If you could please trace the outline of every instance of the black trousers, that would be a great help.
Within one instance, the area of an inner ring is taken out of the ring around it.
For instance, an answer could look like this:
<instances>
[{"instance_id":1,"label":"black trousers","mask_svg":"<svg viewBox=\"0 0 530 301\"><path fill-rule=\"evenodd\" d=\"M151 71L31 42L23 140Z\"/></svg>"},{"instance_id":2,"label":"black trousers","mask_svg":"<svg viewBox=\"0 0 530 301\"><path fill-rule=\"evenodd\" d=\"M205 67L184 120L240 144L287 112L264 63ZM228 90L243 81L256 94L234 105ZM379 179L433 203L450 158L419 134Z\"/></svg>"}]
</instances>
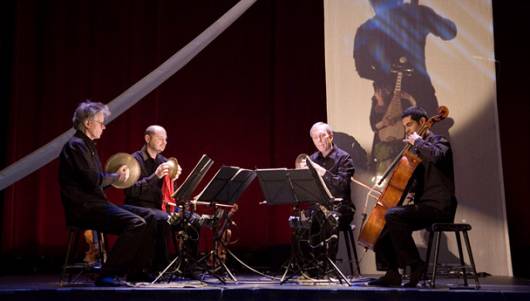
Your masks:
<instances>
[{"instance_id":1,"label":"black trousers","mask_svg":"<svg viewBox=\"0 0 530 301\"><path fill-rule=\"evenodd\" d=\"M421 258L418 251L412 236L412 232L418 230L428 227L434 223L443 222L451 222L453 218L451 213L448 213L427 205L417 204L406 206L399 206L389 209L385 216L386 224L374 248L376 255L377 270L396 270L400 267L404 267L421 262Z\"/></svg>"},{"instance_id":2,"label":"black trousers","mask_svg":"<svg viewBox=\"0 0 530 301\"><path fill-rule=\"evenodd\" d=\"M107 201L85 203L85 205L69 210L70 217L68 219L73 225L78 227L97 230L104 233L117 234L118 238L110 251L106 262L103 267L102 272L103 275L112 275L121 276L141 272L151 267L153 254L153 234L156 228L154 215L148 210L144 208L130 205L125 205L119 206Z\"/></svg>"},{"instance_id":3,"label":"black trousers","mask_svg":"<svg viewBox=\"0 0 530 301\"><path fill-rule=\"evenodd\" d=\"M351 227L351 223L353 220L355 212L355 208L351 205L342 204L336 209L340 214L338 227L339 231L350 228Z\"/></svg>"},{"instance_id":4,"label":"black trousers","mask_svg":"<svg viewBox=\"0 0 530 301\"><path fill-rule=\"evenodd\" d=\"M169 258L167 242L167 238L169 234L170 230L170 226L168 222L169 214L162 210L153 208L144 208L147 210L153 215L155 223L154 238L154 250L153 267L154 271L161 271L167 266L169 262Z\"/></svg>"}]
</instances>

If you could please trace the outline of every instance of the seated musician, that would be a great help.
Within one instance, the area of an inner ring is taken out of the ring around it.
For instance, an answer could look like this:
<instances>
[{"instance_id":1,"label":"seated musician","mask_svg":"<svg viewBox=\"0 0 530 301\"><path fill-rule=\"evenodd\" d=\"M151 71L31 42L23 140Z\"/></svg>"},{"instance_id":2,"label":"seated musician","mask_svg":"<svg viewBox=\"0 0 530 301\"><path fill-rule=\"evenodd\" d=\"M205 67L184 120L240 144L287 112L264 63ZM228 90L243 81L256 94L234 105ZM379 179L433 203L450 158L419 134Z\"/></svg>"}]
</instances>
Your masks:
<instances>
[{"instance_id":1,"label":"seated musician","mask_svg":"<svg viewBox=\"0 0 530 301\"><path fill-rule=\"evenodd\" d=\"M164 151L167 144L167 135L166 131L163 127L156 125L152 125L147 127L144 133L144 144L142 148L131 155L139 162L141 172L139 179L134 185L125 190L125 203L131 205L142 207L151 212L154 216L156 221L155 240L155 251L153 263L153 268L158 271L162 270L169 262L166 240L168 235L170 226L168 223L169 213L162 210L163 202L162 188L163 184L163 177L170 174L168 159L161 154ZM171 181L176 180L182 171L179 165L176 175Z\"/></svg>"},{"instance_id":2,"label":"seated musician","mask_svg":"<svg viewBox=\"0 0 530 301\"><path fill-rule=\"evenodd\" d=\"M149 267L152 253L152 232L154 228L154 220L152 214L143 208L129 205L118 206L108 201L103 189L115 182L126 181L128 177L128 171L127 166L121 166L117 173L108 173L103 170L97 151L95 141L100 138L105 128L105 118L110 115L109 109L105 104L86 101L79 104L74 113L73 120L73 125L76 130L75 135L68 140L61 151L59 159L59 179L61 195L66 217L67 226L74 226L84 229L92 229L106 233L110 233L119 235L102 269L101 275L97 278L95 284L99 286L119 286L127 284L117 277L125 276L137 278L143 275L144 270Z\"/></svg>"},{"instance_id":3,"label":"seated musician","mask_svg":"<svg viewBox=\"0 0 530 301\"><path fill-rule=\"evenodd\" d=\"M369 282L368 285L381 286L400 286L402 278L397 268L411 266L410 282L405 283L403 287L416 287L426 268L426 263L421 259L412 236L413 231L425 228L436 222L449 222L453 220L456 207L456 199L454 193L453 159L451 147L447 139L429 131L422 137L417 134L418 129L427 121L427 114L425 110L419 107L409 107L401 115L406 134L406 142L413 146L411 150L423 160L415 170L407 186L404 196L414 196L412 204L399 206L389 209L385 216L386 224L374 248L378 270L386 270L386 274L380 278Z\"/></svg>"},{"instance_id":4,"label":"seated musician","mask_svg":"<svg viewBox=\"0 0 530 301\"><path fill-rule=\"evenodd\" d=\"M341 230L350 226L355 211L350 194L350 178L353 176L354 170L353 160L349 154L335 145L333 142L333 132L331 128L328 124L321 122L316 122L310 130L310 135L317 150L309 157L314 163L315 168L324 181L333 196L342 199L341 203L335 208L339 215L338 226L337 230ZM337 241L333 251L328 256L334 260L336 256L337 248Z\"/></svg>"}]
</instances>

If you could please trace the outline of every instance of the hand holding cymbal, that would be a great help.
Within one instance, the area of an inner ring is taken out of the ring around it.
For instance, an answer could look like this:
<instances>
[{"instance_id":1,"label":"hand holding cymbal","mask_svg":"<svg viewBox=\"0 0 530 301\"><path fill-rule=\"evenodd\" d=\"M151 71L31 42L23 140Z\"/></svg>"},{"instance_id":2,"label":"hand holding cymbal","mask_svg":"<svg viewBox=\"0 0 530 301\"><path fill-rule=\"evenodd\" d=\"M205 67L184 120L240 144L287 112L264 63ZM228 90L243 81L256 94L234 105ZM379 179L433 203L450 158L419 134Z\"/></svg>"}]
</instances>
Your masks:
<instances>
[{"instance_id":1,"label":"hand holding cymbal","mask_svg":"<svg viewBox=\"0 0 530 301\"><path fill-rule=\"evenodd\" d=\"M117 170L118 176L119 174L119 179L117 179L121 182L126 182L128 179L130 175L130 170L128 166L127 165L123 165Z\"/></svg>"},{"instance_id":2,"label":"hand holding cymbal","mask_svg":"<svg viewBox=\"0 0 530 301\"><path fill-rule=\"evenodd\" d=\"M308 168L307 163L308 154L302 153L298 155L295 160L295 169L306 169Z\"/></svg>"},{"instance_id":3,"label":"hand holding cymbal","mask_svg":"<svg viewBox=\"0 0 530 301\"><path fill-rule=\"evenodd\" d=\"M155 171L156 176L160 179L164 177L164 176L169 174L169 170L168 165L167 163L163 163L159 165Z\"/></svg>"},{"instance_id":4,"label":"hand holding cymbal","mask_svg":"<svg viewBox=\"0 0 530 301\"><path fill-rule=\"evenodd\" d=\"M117 188L123 189L131 186L137 181L140 176L140 165L132 155L125 153L117 153L109 158L105 166L105 171L111 173L118 173L120 178L111 185Z\"/></svg>"},{"instance_id":5,"label":"hand holding cymbal","mask_svg":"<svg viewBox=\"0 0 530 301\"><path fill-rule=\"evenodd\" d=\"M170 157L167 162L165 162L166 165L168 169L168 174L173 181L177 179L180 175L182 173L182 169L180 165L179 164L177 159L173 157Z\"/></svg>"}]
</instances>

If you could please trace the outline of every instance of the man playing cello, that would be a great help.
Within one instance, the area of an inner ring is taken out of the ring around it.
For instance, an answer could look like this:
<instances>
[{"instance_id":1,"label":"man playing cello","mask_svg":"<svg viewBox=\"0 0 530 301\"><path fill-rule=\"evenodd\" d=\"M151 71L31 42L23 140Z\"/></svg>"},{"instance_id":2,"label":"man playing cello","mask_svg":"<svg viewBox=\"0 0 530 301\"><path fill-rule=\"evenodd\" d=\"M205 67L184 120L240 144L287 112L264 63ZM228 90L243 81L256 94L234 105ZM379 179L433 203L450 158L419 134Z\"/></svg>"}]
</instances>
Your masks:
<instances>
[{"instance_id":1,"label":"man playing cello","mask_svg":"<svg viewBox=\"0 0 530 301\"><path fill-rule=\"evenodd\" d=\"M410 280L402 286L407 287L416 287L426 268L426 263L421 259L412 236L413 231L422 229L438 222L452 222L457 204L455 196L453 164L452 150L449 141L445 138L435 134L428 130L423 137L417 134L419 129L427 120L427 112L421 107L408 107L401 115L402 121L406 134L405 142L411 145L411 151L421 158L422 162L418 165L408 183L402 198L413 196L411 204L397 206L389 209L385 215L386 224L374 248L378 270L386 270L386 274L378 279L370 281L367 285L380 286L400 286L402 278L398 270L399 267L411 266Z\"/></svg>"}]
</instances>

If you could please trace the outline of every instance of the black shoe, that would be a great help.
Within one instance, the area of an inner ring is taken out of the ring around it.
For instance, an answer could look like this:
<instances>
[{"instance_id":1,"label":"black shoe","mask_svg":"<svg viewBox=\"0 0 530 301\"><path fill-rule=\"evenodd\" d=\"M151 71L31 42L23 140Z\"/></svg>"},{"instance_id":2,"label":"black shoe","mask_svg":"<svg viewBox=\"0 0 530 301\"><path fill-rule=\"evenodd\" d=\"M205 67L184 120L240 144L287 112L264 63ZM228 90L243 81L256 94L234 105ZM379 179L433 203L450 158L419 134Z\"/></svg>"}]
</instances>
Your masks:
<instances>
[{"instance_id":1,"label":"black shoe","mask_svg":"<svg viewBox=\"0 0 530 301\"><path fill-rule=\"evenodd\" d=\"M367 284L369 286L392 287L399 287L401 284L401 276L398 271L394 270L389 270L385 275L377 279L369 281Z\"/></svg>"},{"instance_id":2,"label":"black shoe","mask_svg":"<svg viewBox=\"0 0 530 301\"><path fill-rule=\"evenodd\" d=\"M115 276L99 276L95 281L95 285L99 287L117 287L130 286L125 282L120 280Z\"/></svg>"},{"instance_id":3,"label":"black shoe","mask_svg":"<svg viewBox=\"0 0 530 301\"><path fill-rule=\"evenodd\" d=\"M140 272L138 273L128 274L126 278L127 282L135 283L140 282L152 282L157 278L153 274L145 272Z\"/></svg>"},{"instance_id":4,"label":"black shoe","mask_svg":"<svg viewBox=\"0 0 530 301\"><path fill-rule=\"evenodd\" d=\"M200 271L186 271L181 274L181 277L189 279L194 280L202 281L204 277L203 278L203 273Z\"/></svg>"},{"instance_id":5,"label":"black shoe","mask_svg":"<svg viewBox=\"0 0 530 301\"><path fill-rule=\"evenodd\" d=\"M408 282L403 285L403 287L408 288L416 288L419 282L423 277L426 270L427 264L422 261L420 261L415 264L411 264L411 271L409 279L410 279Z\"/></svg>"}]
</instances>

